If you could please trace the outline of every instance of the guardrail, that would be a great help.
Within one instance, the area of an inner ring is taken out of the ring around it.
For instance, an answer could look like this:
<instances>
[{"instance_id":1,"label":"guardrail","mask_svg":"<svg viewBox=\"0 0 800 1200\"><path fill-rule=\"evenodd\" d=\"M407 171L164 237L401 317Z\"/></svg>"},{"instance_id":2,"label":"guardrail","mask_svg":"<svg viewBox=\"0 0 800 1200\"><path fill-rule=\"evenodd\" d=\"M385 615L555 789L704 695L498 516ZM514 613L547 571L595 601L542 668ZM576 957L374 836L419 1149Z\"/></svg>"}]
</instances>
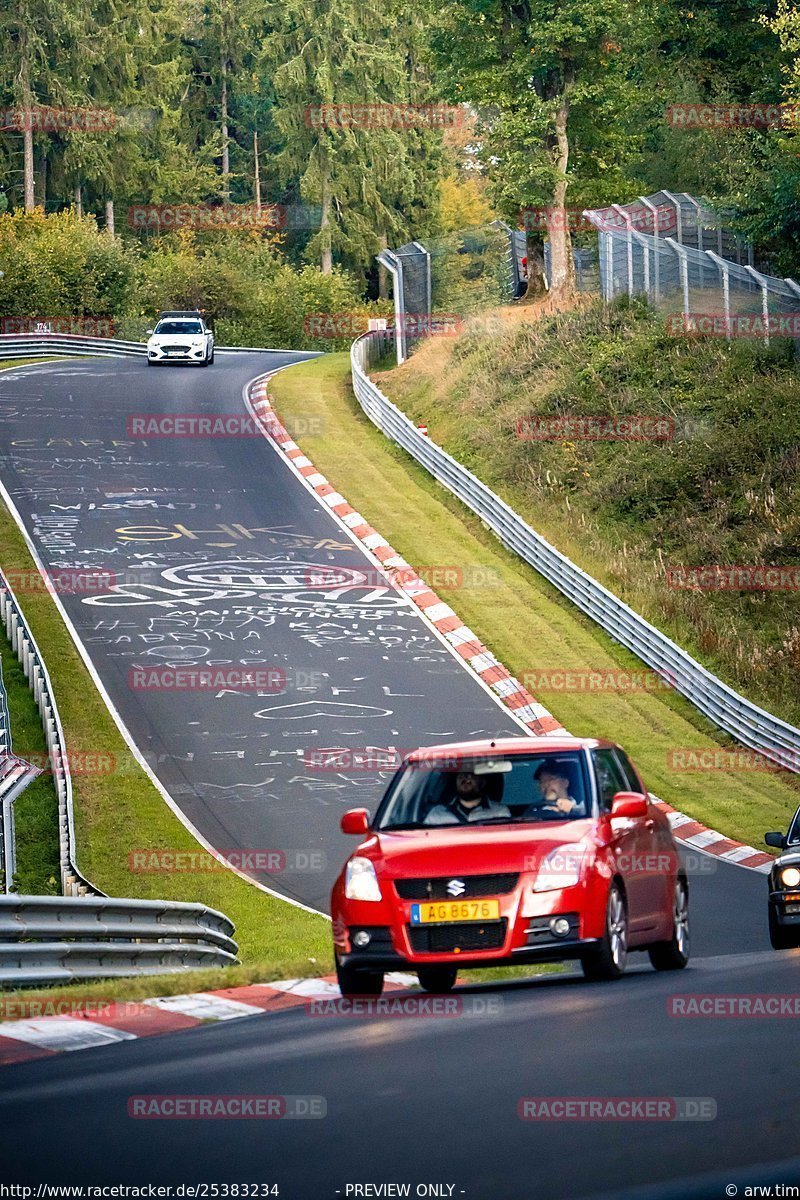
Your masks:
<instances>
[{"instance_id":1,"label":"guardrail","mask_svg":"<svg viewBox=\"0 0 800 1200\"><path fill-rule=\"evenodd\" d=\"M40 768L10 753L4 753L0 758L0 865L3 871L3 892L10 893L13 886L16 872L16 847L14 813L14 802L21 793L41 772Z\"/></svg>"},{"instance_id":2,"label":"guardrail","mask_svg":"<svg viewBox=\"0 0 800 1200\"><path fill-rule=\"evenodd\" d=\"M42 333L25 335L0 335L0 359L26 358L44 356L63 356L146 357L146 343L119 339L82 337L75 335ZM288 351L261 347L229 347L217 345L214 351L222 353L283 353ZM296 354L315 358L321 351L291 351Z\"/></svg>"},{"instance_id":3,"label":"guardrail","mask_svg":"<svg viewBox=\"0 0 800 1200\"><path fill-rule=\"evenodd\" d=\"M5 575L0 570L0 618L3 622L14 652L22 667L38 708L44 730L49 759L58 799L61 888L65 895L104 895L79 872L76 861L72 789L72 783L63 731L49 675L42 656Z\"/></svg>"},{"instance_id":4,"label":"guardrail","mask_svg":"<svg viewBox=\"0 0 800 1200\"><path fill-rule=\"evenodd\" d=\"M25 358L44 356L74 356L78 355L144 357L146 353L145 343L104 338L84 338L76 335L34 334L21 336L4 334L0 336L0 359Z\"/></svg>"},{"instance_id":5,"label":"guardrail","mask_svg":"<svg viewBox=\"0 0 800 1200\"><path fill-rule=\"evenodd\" d=\"M103 897L38 897L13 895L0 897L0 984L30 984L142 974L170 973L193 969L236 964L238 947L232 937L234 926L222 913L199 904L165 901L111 899Z\"/></svg>"},{"instance_id":6,"label":"guardrail","mask_svg":"<svg viewBox=\"0 0 800 1200\"><path fill-rule=\"evenodd\" d=\"M536 570L616 640L662 676L708 718L738 741L793 771L800 774L800 730L766 712L731 689L665 635L551 545L479 479L417 428L368 378L367 368L391 346L392 332L388 330L368 333L355 341L351 348L352 385L361 407L373 424L429 471L435 479L468 506L505 545Z\"/></svg>"}]
</instances>

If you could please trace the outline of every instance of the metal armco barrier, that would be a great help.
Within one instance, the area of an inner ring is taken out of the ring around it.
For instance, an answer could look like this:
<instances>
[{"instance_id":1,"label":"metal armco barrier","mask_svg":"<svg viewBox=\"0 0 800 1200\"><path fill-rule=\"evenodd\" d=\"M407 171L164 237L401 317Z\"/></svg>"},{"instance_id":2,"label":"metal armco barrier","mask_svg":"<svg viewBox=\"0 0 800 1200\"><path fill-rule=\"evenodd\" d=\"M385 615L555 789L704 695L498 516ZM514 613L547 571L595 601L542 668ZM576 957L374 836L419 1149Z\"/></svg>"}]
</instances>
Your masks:
<instances>
[{"instance_id":1,"label":"metal armco barrier","mask_svg":"<svg viewBox=\"0 0 800 1200\"><path fill-rule=\"evenodd\" d=\"M42 356L111 356L146 357L146 347L144 343L103 338L82 337L74 335L28 334L30 335L0 335L0 359L27 358Z\"/></svg>"},{"instance_id":2,"label":"metal armco barrier","mask_svg":"<svg viewBox=\"0 0 800 1200\"><path fill-rule=\"evenodd\" d=\"M26 335L0 335L0 359L64 356L146 357L146 343L106 338L97 338L52 334L30 334ZM261 347L228 347L217 345L215 351L221 353L271 353L284 351ZM321 351L293 351L292 353L314 357L319 355Z\"/></svg>"},{"instance_id":3,"label":"metal armco barrier","mask_svg":"<svg viewBox=\"0 0 800 1200\"><path fill-rule=\"evenodd\" d=\"M6 894L11 892L16 872L16 852L14 810L14 802L24 789L41 773L41 769L9 752L0 755L0 865L3 871L3 890Z\"/></svg>"},{"instance_id":4,"label":"metal armco barrier","mask_svg":"<svg viewBox=\"0 0 800 1200\"><path fill-rule=\"evenodd\" d=\"M232 965L237 962L237 945L233 939L234 926L225 915L199 904L165 901L111 899L103 897L46 897L13 895L0 897L0 984L30 984L141 974L160 974L200 968Z\"/></svg>"},{"instance_id":5,"label":"metal armco barrier","mask_svg":"<svg viewBox=\"0 0 800 1200\"><path fill-rule=\"evenodd\" d=\"M0 617L17 658L22 666L41 718L58 799L61 888L65 895L102 895L80 872L76 864L72 790L72 784L63 730L54 697L50 678L42 656L24 617L19 604L4 574L0 570Z\"/></svg>"},{"instance_id":6,"label":"metal armco barrier","mask_svg":"<svg viewBox=\"0 0 800 1200\"><path fill-rule=\"evenodd\" d=\"M367 377L368 366L390 347L392 331L379 331L362 335L350 348L354 392L365 414L380 431L401 447L477 515L505 546L522 558L616 640L661 675L709 719L746 746L800 774L800 730L766 712L731 689L665 635L542 538L521 517L466 468L419 430Z\"/></svg>"}]
</instances>

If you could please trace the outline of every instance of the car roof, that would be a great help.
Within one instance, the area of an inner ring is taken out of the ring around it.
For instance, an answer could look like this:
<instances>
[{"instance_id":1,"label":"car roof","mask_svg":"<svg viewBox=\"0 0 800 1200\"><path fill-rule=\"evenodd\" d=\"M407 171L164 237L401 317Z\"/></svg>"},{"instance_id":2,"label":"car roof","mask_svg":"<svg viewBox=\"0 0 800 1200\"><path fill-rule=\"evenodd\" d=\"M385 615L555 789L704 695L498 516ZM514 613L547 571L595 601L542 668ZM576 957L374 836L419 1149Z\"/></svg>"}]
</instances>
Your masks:
<instances>
[{"instance_id":1,"label":"car roof","mask_svg":"<svg viewBox=\"0 0 800 1200\"><path fill-rule=\"evenodd\" d=\"M466 758L487 755L516 755L560 751L579 751L584 749L607 748L613 747L617 744L602 738L579 738L568 735L485 739L434 745L429 747L422 747L407 754L404 761L412 762L457 756Z\"/></svg>"}]
</instances>

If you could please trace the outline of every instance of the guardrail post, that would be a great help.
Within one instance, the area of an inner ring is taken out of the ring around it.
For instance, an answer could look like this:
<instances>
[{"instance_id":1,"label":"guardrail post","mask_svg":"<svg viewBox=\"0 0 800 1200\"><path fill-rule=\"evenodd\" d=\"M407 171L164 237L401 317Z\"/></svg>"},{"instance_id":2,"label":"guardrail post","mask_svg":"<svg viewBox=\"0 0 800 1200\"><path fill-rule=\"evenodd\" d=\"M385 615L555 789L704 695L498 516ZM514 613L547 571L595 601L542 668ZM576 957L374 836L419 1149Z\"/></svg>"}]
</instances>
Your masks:
<instances>
[{"instance_id":1,"label":"guardrail post","mask_svg":"<svg viewBox=\"0 0 800 1200\"><path fill-rule=\"evenodd\" d=\"M764 340L767 347L770 345L769 318L768 281L766 277L757 271L750 264L744 268L752 277L760 287L762 295L762 315L764 323Z\"/></svg>"},{"instance_id":2,"label":"guardrail post","mask_svg":"<svg viewBox=\"0 0 800 1200\"><path fill-rule=\"evenodd\" d=\"M732 338L730 301L729 270L730 263L711 251L705 251L706 255L719 269L722 275L723 285L723 298L724 312L726 327L726 337L729 342Z\"/></svg>"},{"instance_id":3,"label":"guardrail post","mask_svg":"<svg viewBox=\"0 0 800 1200\"><path fill-rule=\"evenodd\" d=\"M385 250L376 256L378 262L386 268L393 277L393 285L395 316L395 341L397 366L401 365L407 358L407 347L405 305L403 282L403 267L399 258L390 250Z\"/></svg>"},{"instance_id":4,"label":"guardrail post","mask_svg":"<svg viewBox=\"0 0 800 1200\"><path fill-rule=\"evenodd\" d=\"M634 293L633 260L632 227L632 219L630 214L618 204L613 204L611 207L622 217L625 227L626 240L628 296L632 297Z\"/></svg>"},{"instance_id":5,"label":"guardrail post","mask_svg":"<svg viewBox=\"0 0 800 1200\"><path fill-rule=\"evenodd\" d=\"M675 210L676 216L676 240L679 244L683 245L683 227L682 208L681 203L678 197L669 192L664 189L663 194L672 204Z\"/></svg>"},{"instance_id":6,"label":"guardrail post","mask_svg":"<svg viewBox=\"0 0 800 1200\"><path fill-rule=\"evenodd\" d=\"M671 238L666 238L665 241L678 257L683 299L683 313L685 322L688 321L689 313L689 288L687 255L684 247Z\"/></svg>"}]
</instances>

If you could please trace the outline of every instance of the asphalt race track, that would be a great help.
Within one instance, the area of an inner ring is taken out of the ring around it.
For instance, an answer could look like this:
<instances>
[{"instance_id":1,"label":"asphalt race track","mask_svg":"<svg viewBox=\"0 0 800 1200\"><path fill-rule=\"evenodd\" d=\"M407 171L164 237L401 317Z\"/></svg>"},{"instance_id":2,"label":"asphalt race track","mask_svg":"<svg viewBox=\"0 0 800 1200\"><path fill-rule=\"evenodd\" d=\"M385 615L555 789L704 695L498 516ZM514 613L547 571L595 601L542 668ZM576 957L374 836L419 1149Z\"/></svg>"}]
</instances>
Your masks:
<instances>
[{"instance_id":1,"label":"asphalt race track","mask_svg":"<svg viewBox=\"0 0 800 1200\"><path fill-rule=\"evenodd\" d=\"M797 1019L675 1016L671 996L796 993L800 952L773 954L766 939L765 876L702 856L689 861L694 957L686 972L658 975L636 956L618 984L587 984L574 974L455 991L468 1011L445 1018L314 1017L301 1008L4 1068L0 1077L0 1183L278 1184L281 1200L417 1195L485 1200L579 1200L583 1197L725 1197L732 1185L800 1184L800 1102ZM0 376L1 474L48 564L139 572L91 605L86 595L62 597L110 694L163 782L188 816L215 845L313 847L326 853L326 871L269 882L317 907L346 847L335 831L343 806L376 799L381 780L303 770L306 746L405 745L516 728L410 609L357 589L333 600L303 589L309 562L363 569L366 561L263 440L224 438L191 443L168 439L142 446L125 439L126 417L135 412L241 412L241 385L265 367L263 357L237 356L206 372L150 371L131 363L51 365ZM152 661L245 663L246 657L293 671L324 672L308 693L248 697L138 691L128 686L129 670ZM326 1115L313 1120L138 1120L128 1117L128 1098L156 1094L320 1097ZM615 1122L520 1120L519 1101L533 1098L656 1097L714 1119ZM265 624L252 649L243 636L256 616ZM367 1185L409 1184L409 1192L352 1190ZM279 706L306 702L312 703L297 719ZM87 428L99 444L82 446Z\"/></svg>"},{"instance_id":2,"label":"asphalt race track","mask_svg":"<svg viewBox=\"0 0 800 1200\"><path fill-rule=\"evenodd\" d=\"M660 976L635 959L620 983L590 985L575 976L456 991L468 1003L478 996L495 1005L493 1015L367 1019L310 1016L305 1009L226 1022L207 1028L4 1068L0 1082L0 1153L5 1180L28 1183L151 1183L277 1182L284 1200L338 1200L354 1184L410 1183L454 1185L452 1196L480 1200L572 1200L597 1194L627 1197L629 1187L666 1184L653 1195L724 1197L726 1183L798 1183L798 1164L773 1166L798 1154L797 1024L793 1020L674 1017L668 1003L674 994L795 994L799 956L765 950L762 876L720 863L717 872L693 879L696 958L684 973ZM521 1097L686 1097L714 1100L714 1121L658 1122L524 1122L516 1115ZM325 1118L296 1120L133 1120L126 1115L129 1097L155 1095L270 1095L323 1097ZM691 1191L684 1178L711 1174L709 1186Z\"/></svg>"},{"instance_id":3,"label":"asphalt race track","mask_svg":"<svg viewBox=\"0 0 800 1200\"><path fill-rule=\"evenodd\" d=\"M132 438L130 420L144 414L228 414L246 418L241 388L256 375L308 356L220 354L213 368L158 367L127 360L45 365L4 373L0 379L0 476L47 566L62 581L57 589L108 693L157 776L190 821L217 850L277 854L278 870L257 876L269 886L316 909L327 909L329 887L353 844L338 832L339 817L346 807L375 805L389 776L374 769L325 769L323 750L397 749L480 736L526 732L457 659L405 596L383 585L374 564L262 436ZM175 671L249 672L263 688L226 687L176 692L171 685ZM333 567L346 573L346 583L327 586Z\"/></svg>"}]
</instances>

